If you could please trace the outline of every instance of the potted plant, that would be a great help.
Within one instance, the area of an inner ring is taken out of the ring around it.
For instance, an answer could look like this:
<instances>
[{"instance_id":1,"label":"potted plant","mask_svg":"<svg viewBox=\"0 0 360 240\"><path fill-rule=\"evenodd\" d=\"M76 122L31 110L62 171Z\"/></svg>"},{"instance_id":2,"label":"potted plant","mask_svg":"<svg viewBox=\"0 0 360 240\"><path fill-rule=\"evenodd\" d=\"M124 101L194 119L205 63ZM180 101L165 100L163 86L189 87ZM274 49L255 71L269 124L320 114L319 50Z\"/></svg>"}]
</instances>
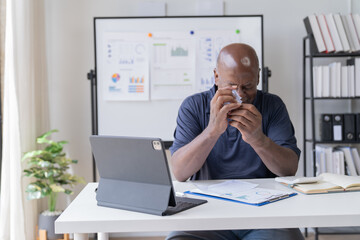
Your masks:
<instances>
[{"instance_id":1,"label":"potted plant","mask_svg":"<svg viewBox=\"0 0 360 240\"><path fill-rule=\"evenodd\" d=\"M68 173L69 165L78 163L77 161L66 157L66 155L63 151L63 145L69 143L66 141L54 141L47 139L51 134L59 130L51 130L36 138L38 144L45 144L43 150L36 150L25 153L22 160L27 160L28 168L24 170L25 176L34 178L34 181L29 184L26 189L28 199L38 199L46 197L48 198L48 209L40 214L39 219L39 229L43 229L46 230L49 239L56 239L62 236L54 234L54 222L61 213L61 211L56 211L56 204L58 193L72 194L74 192L70 189L76 184L85 182L82 178Z\"/></svg>"}]
</instances>

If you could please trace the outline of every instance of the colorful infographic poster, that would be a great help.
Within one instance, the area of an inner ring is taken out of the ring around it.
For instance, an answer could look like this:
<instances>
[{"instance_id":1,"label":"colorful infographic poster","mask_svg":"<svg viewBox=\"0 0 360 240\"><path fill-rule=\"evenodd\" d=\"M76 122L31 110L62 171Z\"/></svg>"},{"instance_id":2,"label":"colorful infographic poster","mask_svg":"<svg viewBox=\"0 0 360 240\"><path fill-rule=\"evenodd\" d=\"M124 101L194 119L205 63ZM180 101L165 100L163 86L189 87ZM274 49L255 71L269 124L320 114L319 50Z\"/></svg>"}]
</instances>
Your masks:
<instances>
[{"instance_id":1,"label":"colorful infographic poster","mask_svg":"<svg viewBox=\"0 0 360 240\"><path fill-rule=\"evenodd\" d=\"M104 69L104 74L103 79L105 79L104 90L104 99L112 101L149 101L149 61L148 42L145 40L144 33L106 33L104 36L103 56L106 63Z\"/></svg>"},{"instance_id":2,"label":"colorful infographic poster","mask_svg":"<svg viewBox=\"0 0 360 240\"><path fill-rule=\"evenodd\" d=\"M195 87L195 52L196 40L187 32L153 32L151 40L151 60L150 64L151 88L151 100L178 99L182 99L194 93Z\"/></svg>"}]
</instances>

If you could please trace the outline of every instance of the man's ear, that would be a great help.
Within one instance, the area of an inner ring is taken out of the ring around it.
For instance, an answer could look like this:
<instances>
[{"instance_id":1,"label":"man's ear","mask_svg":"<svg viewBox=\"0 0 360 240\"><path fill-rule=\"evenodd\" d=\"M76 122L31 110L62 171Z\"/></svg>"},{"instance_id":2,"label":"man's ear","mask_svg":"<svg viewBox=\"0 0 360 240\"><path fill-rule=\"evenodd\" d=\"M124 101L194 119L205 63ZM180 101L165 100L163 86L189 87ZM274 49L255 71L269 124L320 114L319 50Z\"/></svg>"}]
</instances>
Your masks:
<instances>
[{"instance_id":1,"label":"man's ear","mask_svg":"<svg viewBox=\"0 0 360 240\"><path fill-rule=\"evenodd\" d=\"M260 76L261 72L261 68L260 67L258 73L257 84L256 85L260 84L259 83Z\"/></svg>"},{"instance_id":2,"label":"man's ear","mask_svg":"<svg viewBox=\"0 0 360 240\"><path fill-rule=\"evenodd\" d=\"M213 73L214 71L215 85L218 86L218 83L219 79L218 74L216 68L214 68Z\"/></svg>"}]
</instances>

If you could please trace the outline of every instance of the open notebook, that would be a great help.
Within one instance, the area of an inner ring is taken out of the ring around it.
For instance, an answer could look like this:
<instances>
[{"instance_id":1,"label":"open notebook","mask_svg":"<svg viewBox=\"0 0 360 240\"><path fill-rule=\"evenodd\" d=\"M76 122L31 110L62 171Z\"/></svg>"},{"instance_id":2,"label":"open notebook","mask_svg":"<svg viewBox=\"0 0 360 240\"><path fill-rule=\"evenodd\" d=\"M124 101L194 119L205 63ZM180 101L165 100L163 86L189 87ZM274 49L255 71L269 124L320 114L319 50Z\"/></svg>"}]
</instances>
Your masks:
<instances>
[{"instance_id":1,"label":"open notebook","mask_svg":"<svg viewBox=\"0 0 360 240\"><path fill-rule=\"evenodd\" d=\"M323 173L318 176L319 181L308 183L290 184L283 182L283 184L287 185L292 188L300 192L307 194L325 193L336 192L352 191L356 191L360 190L360 176L352 176L342 175L330 173Z\"/></svg>"}]
</instances>

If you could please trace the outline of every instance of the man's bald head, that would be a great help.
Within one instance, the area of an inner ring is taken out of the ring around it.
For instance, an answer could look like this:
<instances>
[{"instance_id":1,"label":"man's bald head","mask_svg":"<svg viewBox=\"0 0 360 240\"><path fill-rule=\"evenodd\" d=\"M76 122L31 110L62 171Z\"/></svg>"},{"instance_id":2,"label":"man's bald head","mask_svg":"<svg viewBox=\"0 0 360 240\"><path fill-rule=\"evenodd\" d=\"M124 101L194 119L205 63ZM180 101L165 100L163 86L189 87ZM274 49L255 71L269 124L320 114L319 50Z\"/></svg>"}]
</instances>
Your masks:
<instances>
[{"instance_id":1,"label":"man's bald head","mask_svg":"<svg viewBox=\"0 0 360 240\"><path fill-rule=\"evenodd\" d=\"M256 53L254 49L250 46L246 44L240 43L235 43L226 46L221 50L217 59L217 68L221 67L222 68L228 69L239 68L237 67L251 68L254 72L258 73L259 69L259 61Z\"/></svg>"},{"instance_id":2,"label":"man's bald head","mask_svg":"<svg viewBox=\"0 0 360 240\"><path fill-rule=\"evenodd\" d=\"M259 63L258 58L254 49L248 45L239 43L236 43L225 46L220 52L217 60L217 64L216 69L214 69L215 84L218 88L222 88L231 86L232 87L236 86L237 91L242 98L243 103L252 103L256 96L257 90L257 86L259 83Z\"/></svg>"}]
</instances>

